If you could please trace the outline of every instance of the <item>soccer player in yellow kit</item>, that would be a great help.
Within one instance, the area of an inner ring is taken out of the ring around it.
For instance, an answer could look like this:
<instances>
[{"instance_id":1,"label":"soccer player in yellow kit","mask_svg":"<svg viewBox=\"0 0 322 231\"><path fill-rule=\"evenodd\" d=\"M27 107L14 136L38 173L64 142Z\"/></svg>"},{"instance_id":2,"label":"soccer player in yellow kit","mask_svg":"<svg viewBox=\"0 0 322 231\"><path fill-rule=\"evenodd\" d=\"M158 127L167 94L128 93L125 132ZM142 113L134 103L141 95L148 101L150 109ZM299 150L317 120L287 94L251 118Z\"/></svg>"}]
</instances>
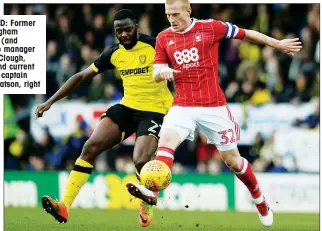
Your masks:
<instances>
[{"instance_id":1,"label":"soccer player in yellow kit","mask_svg":"<svg viewBox=\"0 0 322 231\"><path fill-rule=\"evenodd\" d=\"M35 113L37 118L42 116L45 111L49 110L52 104L76 90L85 82L95 77L98 73L117 68L123 81L124 91L124 96L119 104L112 106L101 116L101 120L91 136L84 146L81 155L76 161L73 169L70 174L65 190L62 201L57 201L48 196L42 196L42 207L55 218L58 222L63 223L67 222L69 215L69 209L81 188L87 181L93 169L93 164L96 157L102 152L115 146L134 133L136 133L136 139L133 156L138 178L141 169L145 163L152 159L157 148L159 131L163 121L164 116L172 105L173 97L167 86L167 82L156 83L152 76L155 51L155 38L147 35L139 34L137 31L138 26L134 14L129 10L124 9L116 13L114 17L114 27L116 36L119 42L105 51L95 60L93 64L83 71L74 75L49 99L44 103L38 106ZM153 207L147 203L141 201L140 206L140 224L145 227L149 225L151 221L153 213Z\"/></svg>"}]
</instances>

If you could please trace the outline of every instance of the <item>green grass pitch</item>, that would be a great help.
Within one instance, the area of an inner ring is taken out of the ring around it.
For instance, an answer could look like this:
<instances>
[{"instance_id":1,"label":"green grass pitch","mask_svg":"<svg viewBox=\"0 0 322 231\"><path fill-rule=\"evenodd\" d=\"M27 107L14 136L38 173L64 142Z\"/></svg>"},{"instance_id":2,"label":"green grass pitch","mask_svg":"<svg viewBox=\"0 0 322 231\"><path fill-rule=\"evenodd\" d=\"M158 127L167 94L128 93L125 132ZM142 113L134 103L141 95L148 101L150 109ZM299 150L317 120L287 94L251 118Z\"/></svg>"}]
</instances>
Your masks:
<instances>
[{"instance_id":1,"label":"green grass pitch","mask_svg":"<svg viewBox=\"0 0 322 231\"><path fill-rule=\"evenodd\" d=\"M67 231L89 231L93 230L97 231L108 230L133 231L145 230L166 231L200 231L258 231L262 230L273 231L319 231L319 214L297 214L275 213L273 226L268 229L261 225L256 213L220 212L173 211L155 210L154 218L150 226L144 229L139 225L138 218L138 211L128 210L114 210L92 209L71 209L69 221L65 224L58 224L50 215L45 213L41 208L34 209L24 208L5 208L4 213L4 231L58 231L62 230Z\"/></svg>"}]
</instances>

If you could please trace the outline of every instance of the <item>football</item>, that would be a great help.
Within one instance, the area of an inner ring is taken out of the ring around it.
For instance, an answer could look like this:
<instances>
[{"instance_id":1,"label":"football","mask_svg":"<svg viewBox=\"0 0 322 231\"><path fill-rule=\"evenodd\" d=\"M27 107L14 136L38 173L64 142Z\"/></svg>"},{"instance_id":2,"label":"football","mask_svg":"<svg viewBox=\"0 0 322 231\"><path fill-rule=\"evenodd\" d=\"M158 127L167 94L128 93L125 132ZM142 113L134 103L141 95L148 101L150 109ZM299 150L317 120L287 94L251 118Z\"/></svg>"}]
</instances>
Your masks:
<instances>
[{"instance_id":1,"label":"football","mask_svg":"<svg viewBox=\"0 0 322 231\"><path fill-rule=\"evenodd\" d=\"M163 162L158 160L153 160L146 163L141 170L140 175L141 183L148 189L152 191L161 191L167 188L171 181L172 177L171 171L169 167Z\"/></svg>"}]
</instances>

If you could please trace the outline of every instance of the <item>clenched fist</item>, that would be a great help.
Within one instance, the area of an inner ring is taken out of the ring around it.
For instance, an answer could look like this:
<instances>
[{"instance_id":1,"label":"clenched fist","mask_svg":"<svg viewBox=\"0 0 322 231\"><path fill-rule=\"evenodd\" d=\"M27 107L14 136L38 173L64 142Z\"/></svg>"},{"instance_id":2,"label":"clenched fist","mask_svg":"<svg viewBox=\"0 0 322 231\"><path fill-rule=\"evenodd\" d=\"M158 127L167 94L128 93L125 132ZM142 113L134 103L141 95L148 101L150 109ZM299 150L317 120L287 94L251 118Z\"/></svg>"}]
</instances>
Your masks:
<instances>
[{"instance_id":1,"label":"clenched fist","mask_svg":"<svg viewBox=\"0 0 322 231\"><path fill-rule=\"evenodd\" d=\"M42 117L44 112L49 110L51 106L51 103L47 101L37 106L35 113L36 117L36 119L40 117Z\"/></svg>"}]
</instances>

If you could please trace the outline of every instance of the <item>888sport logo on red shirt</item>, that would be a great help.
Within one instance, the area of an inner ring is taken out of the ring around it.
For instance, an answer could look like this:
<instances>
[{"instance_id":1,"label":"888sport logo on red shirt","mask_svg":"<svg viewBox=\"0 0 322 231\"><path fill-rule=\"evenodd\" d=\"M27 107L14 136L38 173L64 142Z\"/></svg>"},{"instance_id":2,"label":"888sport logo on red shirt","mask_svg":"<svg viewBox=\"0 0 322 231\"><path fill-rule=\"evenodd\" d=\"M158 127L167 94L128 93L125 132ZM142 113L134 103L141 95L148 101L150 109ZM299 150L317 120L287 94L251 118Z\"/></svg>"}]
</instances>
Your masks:
<instances>
[{"instance_id":1,"label":"888sport logo on red shirt","mask_svg":"<svg viewBox=\"0 0 322 231\"><path fill-rule=\"evenodd\" d=\"M175 51L173 55L175 60L178 65L182 65L183 68L188 69L192 67L196 67L200 66L199 61L199 52L197 48L195 47L193 47L189 49L184 49L181 51Z\"/></svg>"}]
</instances>

